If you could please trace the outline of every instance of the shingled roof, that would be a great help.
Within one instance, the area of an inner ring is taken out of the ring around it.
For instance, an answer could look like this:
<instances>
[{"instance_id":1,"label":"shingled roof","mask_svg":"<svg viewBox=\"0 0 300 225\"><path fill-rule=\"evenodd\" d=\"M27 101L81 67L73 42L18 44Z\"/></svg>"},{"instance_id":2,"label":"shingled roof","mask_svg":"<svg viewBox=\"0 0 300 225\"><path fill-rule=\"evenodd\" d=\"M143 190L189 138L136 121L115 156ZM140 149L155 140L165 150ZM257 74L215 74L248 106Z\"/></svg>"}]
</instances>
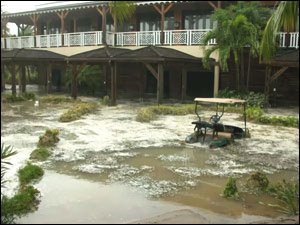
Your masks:
<instances>
[{"instance_id":1,"label":"shingled roof","mask_svg":"<svg viewBox=\"0 0 300 225\"><path fill-rule=\"evenodd\" d=\"M68 61L86 61L87 59L90 61L106 61L110 60L118 55L130 52L131 50L119 48L108 47L104 47L104 48L97 49L81 53L68 57Z\"/></svg>"},{"instance_id":2,"label":"shingled roof","mask_svg":"<svg viewBox=\"0 0 300 225\"><path fill-rule=\"evenodd\" d=\"M50 61L64 61L66 56L56 53L46 50L23 49L10 49L12 50L6 49L1 49L1 61Z\"/></svg>"},{"instance_id":3,"label":"shingled roof","mask_svg":"<svg viewBox=\"0 0 300 225\"><path fill-rule=\"evenodd\" d=\"M132 51L125 54L124 53L116 56L116 57L118 61L152 61L156 62L157 61L189 61L187 62L194 61L199 61L199 58L190 55L177 50L172 49L168 48L153 46L150 46Z\"/></svg>"}]
</instances>

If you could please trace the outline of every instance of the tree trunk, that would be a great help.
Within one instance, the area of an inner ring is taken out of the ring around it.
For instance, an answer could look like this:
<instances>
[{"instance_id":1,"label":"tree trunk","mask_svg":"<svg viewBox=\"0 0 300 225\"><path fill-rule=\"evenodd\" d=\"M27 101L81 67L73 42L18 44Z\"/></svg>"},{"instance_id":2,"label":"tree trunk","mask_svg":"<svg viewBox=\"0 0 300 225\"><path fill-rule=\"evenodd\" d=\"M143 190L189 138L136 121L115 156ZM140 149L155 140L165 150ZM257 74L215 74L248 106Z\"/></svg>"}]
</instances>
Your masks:
<instances>
[{"instance_id":1,"label":"tree trunk","mask_svg":"<svg viewBox=\"0 0 300 225\"><path fill-rule=\"evenodd\" d=\"M245 90L245 78L244 63L244 52L243 47L240 52L240 60L241 64L240 62L241 70L241 74L240 85L242 90Z\"/></svg>"},{"instance_id":2,"label":"tree trunk","mask_svg":"<svg viewBox=\"0 0 300 225\"><path fill-rule=\"evenodd\" d=\"M249 48L248 66L247 75L246 86L246 90L249 91L249 84L250 74L251 66L250 68L251 64L251 53Z\"/></svg>"}]
</instances>

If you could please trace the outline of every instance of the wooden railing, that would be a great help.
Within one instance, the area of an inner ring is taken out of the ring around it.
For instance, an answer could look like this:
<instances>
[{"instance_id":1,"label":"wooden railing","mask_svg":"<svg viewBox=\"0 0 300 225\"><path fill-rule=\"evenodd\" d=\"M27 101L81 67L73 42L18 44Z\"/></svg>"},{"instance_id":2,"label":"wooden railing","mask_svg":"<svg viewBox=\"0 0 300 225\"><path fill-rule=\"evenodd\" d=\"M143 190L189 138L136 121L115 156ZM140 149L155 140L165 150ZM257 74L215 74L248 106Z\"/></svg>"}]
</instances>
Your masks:
<instances>
[{"instance_id":1,"label":"wooden railing","mask_svg":"<svg viewBox=\"0 0 300 225\"><path fill-rule=\"evenodd\" d=\"M65 33L63 36L64 44L62 46L62 34L56 34L42 35L15 37L1 38L1 48L41 48L60 47L83 46L94 46L103 45L102 40L103 31L92 31L88 32ZM106 32L106 41L109 46L138 46L161 45L161 31L142 31L138 32ZM163 32L163 45L187 45L187 46L204 44L203 41L205 35L211 30L207 29L203 29L201 30L169 30ZM299 32L285 33L280 31L279 36L279 46L285 48L294 48L298 49L299 45ZM211 39L207 45L213 45L217 44L215 39Z\"/></svg>"}]
</instances>

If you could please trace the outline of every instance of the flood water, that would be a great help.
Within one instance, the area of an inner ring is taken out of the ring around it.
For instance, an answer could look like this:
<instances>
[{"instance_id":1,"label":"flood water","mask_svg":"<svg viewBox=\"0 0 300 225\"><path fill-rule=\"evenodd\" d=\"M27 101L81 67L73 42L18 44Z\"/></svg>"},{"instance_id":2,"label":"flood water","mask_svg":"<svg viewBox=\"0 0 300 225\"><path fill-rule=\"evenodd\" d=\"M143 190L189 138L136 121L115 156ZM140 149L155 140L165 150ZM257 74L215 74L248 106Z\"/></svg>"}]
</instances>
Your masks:
<instances>
[{"instance_id":1,"label":"flood water","mask_svg":"<svg viewBox=\"0 0 300 225\"><path fill-rule=\"evenodd\" d=\"M70 123L59 123L58 118L70 105L41 104L36 108L33 101L17 103L2 104L1 113L1 142L14 147L18 154L11 158L12 165L6 175L8 182L4 193L10 196L14 194L18 187L17 170L25 165L31 153L36 147L39 136L43 134L47 128L60 130L60 140L49 159L40 164L45 170L45 174L41 181L35 185L42 193L41 202L37 211L20 219L18 223L126 223L181 208L187 207L204 210L234 218L239 218L246 215L253 216L275 217L282 214L274 208L264 204L279 204L276 200L264 195L258 196L242 193L240 200L229 200L220 196L230 175L238 178L238 186L241 190L250 172L259 171L266 173L271 183L285 180L299 182L299 129L247 123L252 138L236 141L231 145L221 149L209 149L205 144L184 144L185 137L193 131L192 121L196 119L195 115L179 116L162 116L150 123L140 123L135 120L137 110L146 104L130 102L121 102L115 107L101 107L95 113L85 116L81 119ZM243 127L243 122L236 119L239 115L225 113L222 119L223 123ZM208 116L214 112L204 112ZM89 101L97 101L89 97Z\"/></svg>"}]
</instances>

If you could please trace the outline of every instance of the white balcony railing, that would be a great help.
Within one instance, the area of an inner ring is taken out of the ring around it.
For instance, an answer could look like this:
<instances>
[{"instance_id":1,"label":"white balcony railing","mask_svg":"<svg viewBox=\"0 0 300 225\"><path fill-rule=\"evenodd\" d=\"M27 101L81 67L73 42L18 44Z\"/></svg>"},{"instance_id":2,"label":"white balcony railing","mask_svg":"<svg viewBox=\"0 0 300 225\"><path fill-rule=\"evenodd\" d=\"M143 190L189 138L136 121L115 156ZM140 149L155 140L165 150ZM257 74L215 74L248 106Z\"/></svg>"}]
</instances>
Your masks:
<instances>
[{"instance_id":1,"label":"white balcony railing","mask_svg":"<svg viewBox=\"0 0 300 225\"><path fill-rule=\"evenodd\" d=\"M63 36L65 42L62 46L62 34L38 35L36 37L36 47L34 43L34 37L32 36L17 37L1 38L1 48L11 48L45 48L67 46L65 47L76 46L91 46L102 45L102 39L103 31L92 31L88 32L65 33ZM106 32L106 41L109 46L138 46L161 45L161 31L142 31L138 32ZM201 30L168 30L163 32L163 39L164 37L163 45L199 45L203 44L203 39L210 30L208 29L203 29ZM279 47L298 48L299 46L299 32L286 33L282 32L279 35ZM207 45L215 45L217 40L211 39Z\"/></svg>"}]
</instances>

